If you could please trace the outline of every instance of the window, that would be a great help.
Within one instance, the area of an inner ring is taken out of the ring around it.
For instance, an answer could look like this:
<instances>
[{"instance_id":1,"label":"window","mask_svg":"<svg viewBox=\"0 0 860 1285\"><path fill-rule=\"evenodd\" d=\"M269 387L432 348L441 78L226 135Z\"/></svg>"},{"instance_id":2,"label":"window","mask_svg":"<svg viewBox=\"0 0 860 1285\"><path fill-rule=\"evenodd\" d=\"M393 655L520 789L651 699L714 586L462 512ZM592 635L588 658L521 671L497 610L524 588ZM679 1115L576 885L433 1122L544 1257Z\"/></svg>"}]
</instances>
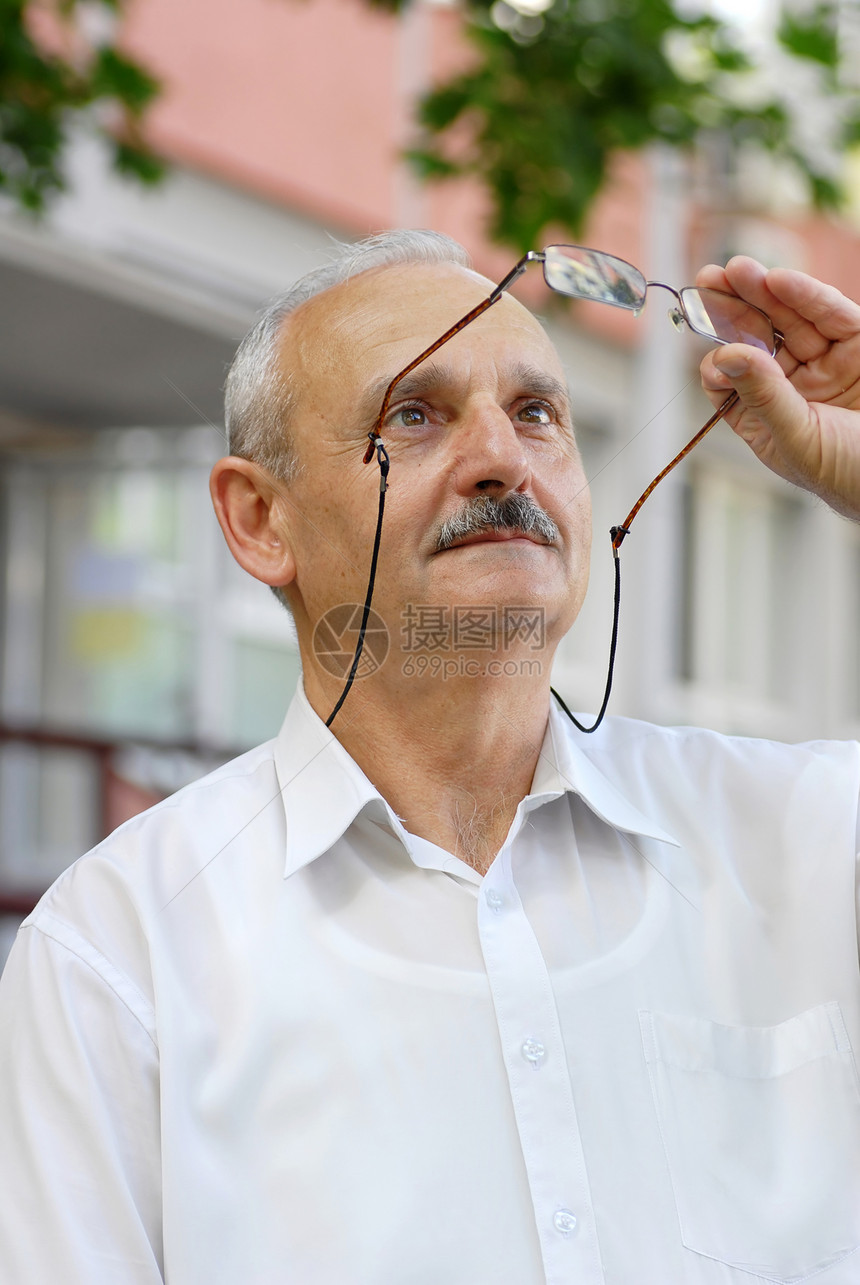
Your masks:
<instances>
[{"instance_id":1,"label":"window","mask_svg":"<svg viewBox=\"0 0 860 1285\"><path fill-rule=\"evenodd\" d=\"M799 548L803 503L771 487L750 482L711 466L697 472L686 489L684 507L684 587L680 619L679 676L686 682L757 701L784 702L790 698L796 664L794 627L798 601Z\"/></svg>"},{"instance_id":2,"label":"window","mask_svg":"<svg viewBox=\"0 0 860 1285\"><path fill-rule=\"evenodd\" d=\"M275 735L300 674L293 624L266 587L253 581L232 562L211 509L207 473L224 444L213 430L152 431L139 429L99 435L90 453L74 460L17 460L0 476L2 573L0 721L17 737L0 744L0 887L37 891L123 817L110 814L117 793L110 772L141 793L138 808L207 771L218 759ZM65 734L78 748L23 736L22 730ZM138 753L110 754L110 744L133 745L142 742ZM183 756L166 744L179 742L193 748ZM107 754L92 739L107 743Z\"/></svg>"}]
</instances>

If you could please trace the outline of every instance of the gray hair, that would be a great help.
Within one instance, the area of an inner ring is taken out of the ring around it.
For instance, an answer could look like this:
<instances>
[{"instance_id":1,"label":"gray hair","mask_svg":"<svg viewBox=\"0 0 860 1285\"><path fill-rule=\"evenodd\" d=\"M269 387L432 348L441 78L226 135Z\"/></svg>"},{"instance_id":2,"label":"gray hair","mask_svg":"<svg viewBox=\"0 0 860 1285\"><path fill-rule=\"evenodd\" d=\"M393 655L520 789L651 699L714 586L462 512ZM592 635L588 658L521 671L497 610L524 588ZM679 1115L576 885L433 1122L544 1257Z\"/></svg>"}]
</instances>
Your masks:
<instances>
[{"instance_id":1,"label":"gray hair","mask_svg":"<svg viewBox=\"0 0 860 1285\"><path fill-rule=\"evenodd\" d=\"M374 268L410 264L454 264L468 268L471 260L463 246L445 235L427 230L398 229L379 233L354 244L335 243L337 249L331 260L306 274L265 308L239 347L228 372L225 388L225 419L230 453L256 462L281 481L289 482L297 470L297 458L287 430L298 399L288 372L281 371L278 360L278 342L283 321L304 302L358 274Z\"/></svg>"}]
</instances>

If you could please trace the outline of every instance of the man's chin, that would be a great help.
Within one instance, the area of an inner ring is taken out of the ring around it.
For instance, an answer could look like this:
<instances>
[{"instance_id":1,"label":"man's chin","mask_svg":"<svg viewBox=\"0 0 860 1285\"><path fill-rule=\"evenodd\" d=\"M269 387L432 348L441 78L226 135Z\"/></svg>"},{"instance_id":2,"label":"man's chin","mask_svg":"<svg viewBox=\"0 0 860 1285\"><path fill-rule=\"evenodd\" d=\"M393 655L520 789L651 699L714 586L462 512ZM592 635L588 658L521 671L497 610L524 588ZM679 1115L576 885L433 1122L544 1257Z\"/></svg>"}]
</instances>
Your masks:
<instances>
[{"instance_id":1,"label":"man's chin","mask_svg":"<svg viewBox=\"0 0 860 1285\"><path fill-rule=\"evenodd\" d=\"M467 548L440 555L434 570L439 602L487 601L500 605L506 602L528 602L549 607L550 603L557 604L571 596L570 581L554 549L530 543L526 549L518 550L509 548L501 555L479 549Z\"/></svg>"}]
</instances>

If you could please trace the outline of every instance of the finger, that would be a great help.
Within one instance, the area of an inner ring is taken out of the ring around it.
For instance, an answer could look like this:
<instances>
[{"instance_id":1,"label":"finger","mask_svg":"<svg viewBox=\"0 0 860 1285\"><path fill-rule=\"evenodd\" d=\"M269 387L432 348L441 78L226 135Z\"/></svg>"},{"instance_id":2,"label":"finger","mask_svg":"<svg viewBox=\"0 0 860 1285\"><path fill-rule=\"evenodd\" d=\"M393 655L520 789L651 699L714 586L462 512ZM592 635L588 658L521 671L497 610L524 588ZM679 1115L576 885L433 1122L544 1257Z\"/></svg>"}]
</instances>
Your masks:
<instances>
[{"instance_id":1,"label":"finger","mask_svg":"<svg viewBox=\"0 0 860 1285\"><path fill-rule=\"evenodd\" d=\"M852 338L860 333L860 305L845 296L837 289L799 271L775 267L767 273L767 288L773 297L813 324L820 333L830 340L839 341Z\"/></svg>"},{"instance_id":2,"label":"finger","mask_svg":"<svg viewBox=\"0 0 860 1285\"><path fill-rule=\"evenodd\" d=\"M734 256L723 270L711 264L697 276L697 284L737 295L765 313L784 337L786 349L800 361L807 362L822 356L831 344L831 338L823 333L815 321L804 315L788 301L781 298L771 287L772 274L781 273L804 280L842 299L838 291L792 270L773 269L769 271L759 262L746 256ZM796 282L789 290L789 295L799 293ZM821 313L826 310L822 304Z\"/></svg>"},{"instance_id":3,"label":"finger","mask_svg":"<svg viewBox=\"0 0 860 1285\"><path fill-rule=\"evenodd\" d=\"M808 403L787 378L776 362L764 353L745 345L736 344L723 347L710 355L712 368L725 382L722 388L731 387L737 392L743 409L734 428L743 436L744 411L751 411L753 415L746 417L748 423L755 421L765 426L779 444L780 451L797 467L808 446L810 412Z\"/></svg>"},{"instance_id":4,"label":"finger","mask_svg":"<svg viewBox=\"0 0 860 1285\"><path fill-rule=\"evenodd\" d=\"M696 275L696 285L700 287L720 290L730 293L738 293L728 275L727 267L714 264L703 265ZM756 290L766 277L767 269L757 261L747 256L736 256L730 261L736 265L735 279L738 280L738 270L747 276L746 288Z\"/></svg>"},{"instance_id":5,"label":"finger","mask_svg":"<svg viewBox=\"0 0 860 1285\"><path fill-rule=\"evenodd\" d=\"M726 393L735 387L731 376L717 364L717 359L726 352L726 346L721 346L709 351L700 361L700 371L703 388L716 406L725 397ZM763 366L771 365L774 379L779 379L780 372L785 378L791 378L802 364L783 348L775 357L770 357L761 350L753 350L760 354L757 359ZM744 345L743 352L748 353L749 349Z\"/></svg>"},{"instance_id":6,"label":"finger","mask_svg":"<svg viewBox=\"0 0 860 1285\"><path fill-rule=\"evenodd\" d=\"M725 267L713 264L706 265L697 272L696 283L698 287L716 289L741 296L756 306L761 306L759 300L768 301L768 296L766 284L767 270L764 265L747 256L734 256Z\"/></svg>"}]
</instances>

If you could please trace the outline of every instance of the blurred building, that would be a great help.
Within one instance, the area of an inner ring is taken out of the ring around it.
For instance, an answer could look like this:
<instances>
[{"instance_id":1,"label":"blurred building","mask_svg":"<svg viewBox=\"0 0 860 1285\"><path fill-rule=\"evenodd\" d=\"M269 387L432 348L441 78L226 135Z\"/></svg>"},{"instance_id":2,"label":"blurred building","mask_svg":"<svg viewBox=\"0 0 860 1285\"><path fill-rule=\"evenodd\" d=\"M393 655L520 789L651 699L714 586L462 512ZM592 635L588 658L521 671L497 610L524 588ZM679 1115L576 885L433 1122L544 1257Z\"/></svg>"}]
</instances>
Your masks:
<instances>
[{"instance_id":1,"label":"blurred building","mask_svg":"<svg viewBox=\"0 0 860 1285\"><path fill-rule=\"evenodd\" d=\"M163 187L144 192L109 175L102 147L83 131L72 149L69 192L38 225L0 204L0 308L5 316L0 371L0 885L7 911L19 908L110 825L226 756L275 733L300 671L289 621L267 590L234 568L209 508L206 473L224 448L220 391L226 364L259 305L327 255L331 243L390 226L434 226L465 242L481 271L498 280L514 256L486 243L483 194L465 183L423 190L400 162L416 97L464 57L453 11L420 1L399 21L351 0L137 0L128 23L127 44L162 77L166 89L150 118L151 140L174 166ZM721 730L788 738L856 736L860 730L860 531L766 473L722 426L652 499L623 550L624 594L614 711L664 722L704 722ZM596 308L557 309L537 274L517 291L544 316L567 366L594 503L596 535L590 598L558 661L556 683L574 707L593 710L602 694L610 625L612 569L608 533L652 477L711 412L695 378L699 349L668 324L658 292L640 321ZM637 263L652 277L683 285L701 260L741 250L818 273L860 298L860 240L850 223L775 216L764 192L740 207L727 181L695 180L670 156L620 159L586 241Z\"/></svg>"}]
</instances>

